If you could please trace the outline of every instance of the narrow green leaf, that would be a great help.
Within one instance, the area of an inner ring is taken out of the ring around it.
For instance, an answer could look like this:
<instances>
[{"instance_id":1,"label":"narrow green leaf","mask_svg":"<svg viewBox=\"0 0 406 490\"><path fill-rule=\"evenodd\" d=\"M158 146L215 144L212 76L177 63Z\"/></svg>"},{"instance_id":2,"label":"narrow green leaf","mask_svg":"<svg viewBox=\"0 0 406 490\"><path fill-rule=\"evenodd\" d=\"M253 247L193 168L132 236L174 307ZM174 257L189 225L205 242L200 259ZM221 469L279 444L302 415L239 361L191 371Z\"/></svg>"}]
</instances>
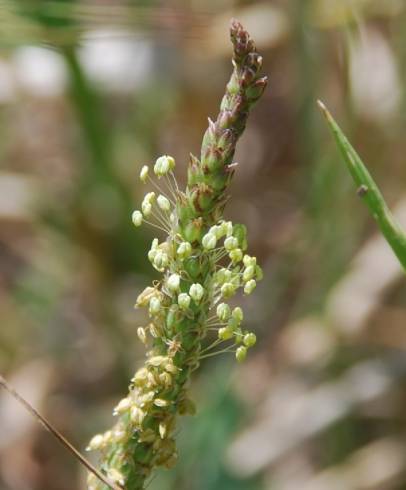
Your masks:
<instances>
[{"instance_id":1,"label":"narrow green leaf","mask_svg":"<svg viewBox=\"0 0 406 490\"><path fill-rule=\"evenodd\" d=\"M406 272L406 235L394 217L387 205L378 187L360 158L330 113L322 102L318 100L318 104L324 115L335 139L338 147L341 152L350 173L358 189L358 196L365 202L378 225L382 233L394 252Z\"/></svg>"}]
</instances>

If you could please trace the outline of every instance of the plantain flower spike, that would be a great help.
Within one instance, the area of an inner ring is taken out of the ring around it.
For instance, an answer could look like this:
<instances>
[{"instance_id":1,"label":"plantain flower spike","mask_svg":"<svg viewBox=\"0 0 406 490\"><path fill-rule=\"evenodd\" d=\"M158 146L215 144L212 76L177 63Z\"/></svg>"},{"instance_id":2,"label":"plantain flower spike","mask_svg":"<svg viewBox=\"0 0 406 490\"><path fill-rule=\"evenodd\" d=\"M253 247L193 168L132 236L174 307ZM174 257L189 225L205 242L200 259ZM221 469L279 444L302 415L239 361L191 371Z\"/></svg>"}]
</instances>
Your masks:
<instances>
[{"instance_id":1,"label":"plantain flower spike","mask_svg":"<svg viewBox=\"0 0 406 490\"><path fill-rule=\"evenodd\" d=\"M233 159L237 142L244 130L251 107L262 96L268 80L260 75L262 59L249 35L239 22L232 20L230 31L233 48L233 71L225 92L216 121L210 121L203 138L200 159L191 155L188 168L186 191L180 191L174 175L175 160L167 155L158 158L153 166L155 177L150 175L148 166L143 166L140 176L142 183L158 178L160 190L164 186L169 190L167 195L148 192L142 201L141 210L132 214L133 225L140 226L144 221L162 230L167 236L161 243L155 237L147 258L162 275L162 280L147 288L138 296L135 307L146 308L149 318L147 324L137 329L138 338L149 348L145 361L132 378L128 393L116 406L113 413L117 420L112 429L91 439L87 449L98 451L101 471L125 490L144 490L155 467L171 468L177 461L175 438L177 418L181 415L195 413L194 405L189 396L189 384L192 372L198 368L202 359L216 354L232 353L240 363L245 359L247 352L255 343L256 336L243 328L244 313L240 307L230 308L226 300L240 290L250 295L263 274L255 258L247 254L246 227L222 219L227 196L226 192L236 168ZM109 490L90 475L88 482L88 490Z\"/></svg>"}]
</instances>

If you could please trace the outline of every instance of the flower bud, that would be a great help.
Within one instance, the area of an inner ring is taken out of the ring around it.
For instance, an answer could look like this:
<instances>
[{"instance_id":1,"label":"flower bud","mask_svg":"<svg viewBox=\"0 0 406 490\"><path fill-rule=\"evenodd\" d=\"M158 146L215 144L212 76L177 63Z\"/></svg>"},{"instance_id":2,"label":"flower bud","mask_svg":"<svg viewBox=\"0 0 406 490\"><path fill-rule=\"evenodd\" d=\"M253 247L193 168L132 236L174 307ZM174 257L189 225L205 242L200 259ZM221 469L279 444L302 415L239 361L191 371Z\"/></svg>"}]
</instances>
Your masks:
<instances>
[{"instance_id":1,"label":"flower bud","mask_svg":"<svg viewBox=\"0 0 406 490\"><path fill-rule=\"evenodd\" d=\"M227 251L230 251L235 249L238 248L238 241L236 237L230 236L231 237L227 237L224 242L224 246Z\"/></svg>"},{"instance_id":2,"label":"flower bud","mask_svg":"<svg viewBox=\"0 0 406 490\"><path fill-rule=\"evenodd\" d=\"M259 99L263 93L267 85L267 77L263 77L258 79L248 88L246 92L248 97L250 101L250 103L253 103Z\"/></svg>"},{"instance_id":3,"label":"flower bud","mask_svg":"<svg viewBox=\"0 0 406 490\"><path fill-rule=\"evenodd\" d=\"M246 347L249 348L255 345L256 341L256 336L255 334L251 332L252 333L246 333L248 334L244 335L243 341Z\"/></svg>"},{"instance_id":4,"label":"flower bud","mask_svg":"<svg viewBox=\"0 0 406 490\"><path fill-rule=\"evenodd\" d=\"M161 309L161 304L160 300L156 297L152 297L149 304L149 310L150 314L155 315L159 313Z\"/></svg>"},{"instance_id":5,"label":"flower bud","mask_svg":"<svg viewBox=\"0 0 406 490\"><path fill-rule=\"evenodd\" d=\"M183 259L189 257L192 252L192 247L190 243L188 242L181 242L177 249L177 254L179 258Z\"/></svg>"},{"instance_id":6,"label":"flower bud","mask_svg":"<svg viewBox=\"0 0 406 490\"><path fill-rule=\"evenodd\" d=\"M222 284L231 280L232 274L232 273L230 270L223 268L216 272L216 281L220 284Z\"/></svg>"},{"instance_id":7,"label":"flower bud","mask_svg":"<svg viewBox=\"0 0 406 490\"><path fill-rule=\"evenodd\" d=\"M148 203L152 205L155 201L156 200L156 196L155 192L151 191L153 192L148 192L144 197L143 201Z\"/></svg>"},{"instance_id":8,"label":"flower bud","mask_svg":"<svg viewBox=\"0 0 406 490\"><path fill-rule=\"evenodd\" d=\"M164 367L166 371L170 373L175 375L178 374L179 370L179 368L173 364L173 361L170 357L165 364Z\"/></svg>"},{"instance_id":9,"label":"flower bud","mask_svg":"<svg viewBox=\"0 0 406 490\"><path fill-rule=\"evenodd\" d=\"M159 398L156 398L154 401L154 405L156 405L158 407L166 407L170 404L169 403L167 400Z\"/></svg>"},{"instance_id":10,"label":"flower bud","mask_svg":"<svg viewBox=\"0 0 406 490\"><path fill-rule=\"evenodd\" d=\"M227 282L223 284L221 288L221 293L224 298L228 298L232 296L235 292L235 287L232 283L228 282Z\"/></svg>"},{"instance_id":11,"label":"flower bud","mask_svg":"<svg viewBox=\"0 0 406 490\"><path fill-rule=\"evenodd\" d=\"M149 167L146 165L144 165L141 170L140 175L140 180L144 183L146 182L148 175L149 171Z\"/></svg>"},{"instance_id":12,"label":"flower bud","mask_svg":"<svg viewBox=\"0 0 406 490\"><path fill-rule=\"evenodd\" d=\"M153 263L155 258L157 254L158 244L159 243L157 238L154 238L151 245L151 248L148 253L148 259Z\"/></svg>"},{"instance_id":13,"label":"flower bud","mask_svg":"<svg viewBox=\"0 0 406 490\"><path fill-rule=\"evenodd\" d=\"M190 303L191 299L189 295L186 293L180 293L178 296L178 304L181 309L185 310L189 308Z\"/></svg>"},{"instance_id":14,"label":"flower bud","mask_svg":"<svg viewBox=\"0 0 406 490\"><path fill-rule=\"evenodd\" d=\"M154 367L158 367L168 361L168 357L166 356L152 356L154 357L150 357L147 361L147 364L152 366Z\"/></svg>"},{"instance_id":15,"label":"flower bud","mask_svg":"<svg viewBox=\"0 0 406 490\"><path fill-rule=\"evenodd\" d=\"M246 254L243 258L243 263L245 267L254 266L255 268L256 264L256 257L252 257Z\"/></svg>"},{"instance_id":16,"label":"flower bud","mask_svg":"<svg viewBox=\"0 0 406 490\"><path fill-rule=\"evenodd\" d=\"M195 283L191 285L189 292L190 297L196 302L194 303L199 303L202 298L204 294L204 289L199 283Z\"/></svg>"},{"instance_id":17,"label":"flower bud","mask_svg":"<svg viewBox=\"0 0 406 490\"><path fill-rule=\"evenodd\" d=\"M245 360L247 353L247 349L245 346L241 346L237 348L236 353L236 358L238 362L242 362Z\"/></svg>"},{"instance_id":18,"label":"flower bud","mask_svg":"<svg viewBox=\"0 0 406 490\"><path fill-rule=\"evenodd\" d=\"M176 304L172 304L167 312L166 317L166 326L168 330L173 330L173 329L177 323L179 318L178 312L180 307Z\"/></svg>"},{"instance_id":19,"label":"flower bud","mask_svg":"<svg viewBox=\"0 0 406 490\"><path fill-rule=\"evenodd\" d=\"M155 323L150 323L149 326L149 331L152 337L157 338L162 336L162 331L160 326L153 324Z\"/></svg>"},{"instance_id":20,"label":"flower bud","mask_svg":"<svg viewBox=\"0 0 406 490\"><path fill-rule=\"evenodd\" d=\"M142 407L142 408L148 405L154 399L155 393L154 391L150 390L139 396L137 401L138 401L140 407ZM152 373L148 373L147 378L149 381L150 379L150 374Z\"/></svg>"},{"instance_id":21,"label":"flower bud","mask_svg":"<svg viewBox=\"0 0 406 490\"><path fill-rule=\"evenodd\" d=\"M215 236L217 240L218 239L221 238L221 226L215 225L212 225L208 231L208 234L211 234Z\"/></svg>"},{"instance_id":22,"label":"flower bud","mask_svg":"<svg viewBox=\"0 0 406 490\"><path fill-rule=\"evenodd\" d=\"M147 378L148 374L148 369L144 367L138 369L131 380L135 385L140 386L144 383Z\"/></svg>"},{"instance_id":23,"label":"flower bud","mask_svg":"<svg viewBox=\"0 0 406 490\"><path fill-rule=\"evenodd\" d=\"M159 177L161 177L165 175L171 170L175 167L175 160L171 157L167 155L165 155L158 158L154 166L154 173Z\"/></svg>"},{"instance_id":24,"label":"flower bud","mask_svg":"<svg viewBox=\"0 0 406 490\"><path fill-rule=\"evenodd\" d=\"M168 372L164 372L159 375L159 379L162 384L167 388L171 386L172 382L172 377Z\"/></svg>"},{"instance_id":25,"label":"flower bud","mask_svg":"<svg viewBox=\"0 0 406 490\"><path fill-rule=\"evenodd\" d=\"M161 195L159 195L157 199L158 207L164 211L169 211L170 209L170 202L165 196Z\"/></svg>"},{"instance_id":26,"label":"flower bud","mask_svg":"<svg viewBox=\"0 0 406 490\"><path fill-rule=\"evenodd\" d=\"M159 425L159 432L161 439L164 439L167 433L167 425L163 422L162 421Z\"/></svg>"},{"instance_id":27,"label":"flower bud","mask_svg":"<svg viewBox=\"0 0 406 490\"><path fill-rule=\"evenodd\" d=\"M223 109L219 114L218 125L223 130L230 127L234 122L235 124L235 117L233 117L233 115L232 111L227 109Z\"/></svg>"},{"instance_id":28,"label":"flower bud","mask_svg":"<svg viewBox=\"0 0 406 490\"><path fill-rule=\"evenodd\" d=\"M222 322L226 322L230 316L231 314L231 310L229 305L225 303L220 303L217 307L216 312L217 316Z\"/></svg>"},{"instance_id":29,"label":"flower bud","mask_svg":"<svg viewBox=\"0 0 406 490\"><path fill-rule=\"evenodd\" d=\"M152 210L152 205L148 202L142 202L142 206L141 204L143 214L146 216L149 216L151 214Z\"/></svg>"},{"instance_id":30,"label":"flower bud","mask_svg":"<svg viewBox=\"0 0 406 490\"><path fill-rule=\"evenodd\" d=\"M233 336L233 331L230 329L226 327L223 327L218 330L218 338L221 340L228 340L232 338Z\"/></svg>"},{"instance_id":31,"label":"flower bud","mask_svg":"<svg viewBox=\"0 0 406 490\"><path fill-rule=\"evenodd\" d=\"M148 258L151 263L153 263L157 254L157 250L156 249L152 249L148 251Z\"/></svg>"},{"instance_id":32,"label":"flower bud","mask_svg":"<svg viewBox=\"0 0 406 490\"><path fill-rule=\"evenodd\" d=\"M180 277L178 274L174 273L169 276L167 280L167 285L168 289L172 292L175 292L179 290L180 284Z\"/></svg>"},{"instance_id":33,"label":"flower bud","mask_svg":"<svg viewBox=\"0 0 406 490\"><path fill-rule=\"evenodd\" d=\"M235 264L241 261L243 257L243 253L241 249L239 248L237 248L230 251L229 256L234 265Z\"/></svg>"},{"instance_id":34,"label":"flower bud","mask_svg":"<svg viewBox=\"0 0 406 490\"><path fill-rule=\"evenodd\" d=\"M112 442L116 443L120 443L124 441L126 439L127 435L126 431L117 429L118 430L114 430L112 436ZM90 490L89 488L88 490Z\"/></svg>"},{"instance_id":35,"label":"flower bud","mask_svg":"<svg viewBox=\"0 0 406 490\"><path fill-rule=\"evenodd\" d=\"M112 439L112 432L110 429L103 434L103 446L110 444L110 443Z\"/></svg>"},{"instance_id":36,"label":"flower bud","mask_svg":"<svg viewBox=\"0 0 406 490\"><path fill-rule=\"evenodd\" d=\"M159 271L163 271L169 264L169 259L168 255L160 250L158 250L155 256L153 263L154 267Z\"/></svg>"},{"instance_id":37,"label":"flower bud","mask_svg":"<svg viewBox=\"0 0 406 490\"><path fill-rule=\"evenodd\" d=\"M137 330L137 335L140 340L143 344L146 344L147 342L147 336L144 328L143 327L139 327Z\"/></svg>"},{"instance_id":38,"label":"flower bud","mask_svg":"<svg viewBox=\"0 0 406 490\"><path fill-rule=\"evenodd\" d=\"M233 316L231 317L230 317L227 323L227 327L234 332L236 332L240 323Z\"/></svg>"},{"instance_id":39,"label":"flower bud","mask_svg":"<svg viewBox=\"0 0 406 490\"><path fill-rule=\"evenodd\" d=\"M137 227L141 225L143 220L143 216L141 212L139 210L135 210L132 214L132 220L133 224Z\"/></svg>"},{"instance_id":40,"label":"flower bud","mask_svg":"<svg viewBox=\"0 0 406 490\"><path fill-rule=\"evenodd\" d=\"M210 250L215 248L216 246L217 240L215 234L208 233L202 237L202 245L206 250Z\"/></svg>"},{"instance_id":41,"label":"flower bud","mask_svg":"<svg viewBox=\"0 0 406 490\"><path fill-rule=\"evenodd\" d=\"M229 222L224 222L224 228L225 232L224 234L228 237L232 236L233 232L233 225L231 221L227 221Z\"/></svg>"},{"instance_id":42,"label":"flower bud","mask_svg":"<svg viewBox=\"0 0 406 490\"><path fill-rule=\"evenodd\" d=\"M251 294L255 288L256 286L256 281L253 279L251 279L245 284L244 289L244 293L247 294Z\"/></svg>"},{"instance_id":43,"label":"flower bud","mask_svg":"<svg viewBox=\"0 0 406 490\"><path fill-rule=\"evenodd\" d=\"M170 223L174 226L177 226L178 222L178 217L176 213L177 212L171 212L169 218Z\"/></svg>"},{"instance_id":44,"label":"flower bud","mask_svg":"<svg viewBox=\"0 0 406 490\"><path fill-rule=\"evenodd\" d=\"M113 415L118 415L123 413L127 411L131 406L131 400L128 398L124 398L117 404L113 411Z\"/></svg>"},{"instance_id":45,"label":"flower bud","mask_svg":"<svg viewBox=\"0 0 406 490\"><path fill-rule=\"evenodd\" d=\"M246 282L252 279L254 279L253 278L255 274L255 267L251 265L250 265L244 270L243 275L243 281Z\"/></svg>"},{"instance_id":46,"label":"flower bud","mask_svg":"<svg viewBox=\"0 0 406 490\"><path fill-rule=\"evenodd\" d=\"M243 311L241 307L235 307L232 312L232 316L236 321L239 326L243 320Z\"/></svg>"},{"instance_id":47,"label":"flower bud","mask_svg":"<svg viewBox=\"0 0 406 490\"><path fill-rule=\"evenodd\" d=\"M143 307L148 305L150 301L151 298L157 294L157 290L153 287L146 287L138 296L136 302L136 307Z\"/></svg>"},{"instance_id":48,"label":"flower bud","mask_svg":"<svg viewBox=\"0 0 406 490\"><path fill-rule=\"evenodd\" d=\"M141 426L146 414L143 410L136 406L132 406L130 413L130 418L132 422L138 426Z\"/></svg>"},{"instance_id":49,"label":"flower bud","mask_svg":"<svg viewBox=\"0 0 406 490\"><path fill-rule=\"evenodd\" d=\"M88 451L101 449L103 447L104 443L104 439L103 435L99 434L97 434L91 439L86 449Z\"/></svg>"}]
</instances>

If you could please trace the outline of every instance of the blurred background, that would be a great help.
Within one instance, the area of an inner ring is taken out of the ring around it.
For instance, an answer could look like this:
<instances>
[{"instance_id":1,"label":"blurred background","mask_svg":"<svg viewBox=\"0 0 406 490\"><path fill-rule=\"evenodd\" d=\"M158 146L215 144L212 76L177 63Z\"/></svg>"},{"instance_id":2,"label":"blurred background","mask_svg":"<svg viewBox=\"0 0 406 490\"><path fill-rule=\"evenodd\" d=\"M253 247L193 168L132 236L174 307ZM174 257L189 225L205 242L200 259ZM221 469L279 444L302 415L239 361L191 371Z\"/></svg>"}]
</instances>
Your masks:
<instances>
[{"instance_id":1,"label":"blurred background","mask_svg":"<svg viewBox=\"0 0 406 490\"><path fill-rule=\"evenodd\" d=\"M406 3L401 0L280 0L268 1L210 0L124 1L0 0L0 372L82 451L92 435L112 425L111 409L127 390L128 381L145 354L134 332L144 319L133 307L137 295L155 276L145 256L154 231L131 226L130 215L144 194L137 178L141 166L166 153L176 157L178 179L183 185L189 152L198 153L208 116L214 118L231 70L228 26L230 18L235 16L249 29L264 59L264 72L270 77L270 87L254 110L236 156L238 167L226 216L249 227L250 249L264 267L265 277L255 294L243 300L247 327L256 331L260 342L242 366L227 358L206 360L191 387L199 410L196 417L182 419L178 437L180 457L175 470L158 472L148 489L213 490L406 490L406 320L404 275L357 196L315 103L320 97L333 112L372 171L399 220L406 225L406 89ZM85 488L85 470L3 391L0 395L0 490L77 490Z\"/></svg>"}]
</instances>

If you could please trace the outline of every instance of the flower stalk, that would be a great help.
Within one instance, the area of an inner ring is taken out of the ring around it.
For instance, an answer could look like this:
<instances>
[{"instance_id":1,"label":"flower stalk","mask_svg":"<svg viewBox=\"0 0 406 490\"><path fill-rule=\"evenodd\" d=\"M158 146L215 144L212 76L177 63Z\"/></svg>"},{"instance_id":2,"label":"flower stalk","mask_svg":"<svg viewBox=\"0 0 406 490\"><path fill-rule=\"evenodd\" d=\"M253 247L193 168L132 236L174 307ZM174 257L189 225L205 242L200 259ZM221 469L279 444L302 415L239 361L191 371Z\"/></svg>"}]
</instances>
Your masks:
<instances>
[{"instance_id":1,"label":"flower stalk","mask_svg":"<svg viewBox=\"0 0 406 490\"><path fill-rule=\"evenodd\" d=\"M223 353L233 353L238 361L244 361L248 349L256 343L255 334L242 329L243 312L240 307L231 308L226 301L240 289L249 295L263 274L255 258L247 254L246 226L223 220L223 212L227 199L227 189L236 167L233 158L237 142L244 130L250 109L261 96L267 84L267 78L260 76L262 59L248 33L237 21L232 21L230 31L234 51L233 72L227 86L216 121L211 121L203 138L200 160L191 154L188 170L187 188L180 191L173 172L175 165L174 159L168 155L158 158L151 172L148 166L143 167L140 174L141 181L153 185L156 191L147 193L139 210L134 211L132 218L135 227L145 222L163 231L167 236L165 241L153 240L148 257L154 268L162 273L162 279L144 290L137 298L136 307L148 308L149 323L137 330L138 337L149 349L144 365L135 374L131 381L128 395L118 403L113 412L118 420L112 429L96 436L90 441L88 449L100 451L100 469L111 481L128 490L142 490L153 469L159 466L170 468L176 463L177 455L174 434L177 415L194 414L195 408L188 394L188 383L193 372L204 358ZM89 490L107 489L90 473L88 481Z\"/></svg>"}]
</instances>

